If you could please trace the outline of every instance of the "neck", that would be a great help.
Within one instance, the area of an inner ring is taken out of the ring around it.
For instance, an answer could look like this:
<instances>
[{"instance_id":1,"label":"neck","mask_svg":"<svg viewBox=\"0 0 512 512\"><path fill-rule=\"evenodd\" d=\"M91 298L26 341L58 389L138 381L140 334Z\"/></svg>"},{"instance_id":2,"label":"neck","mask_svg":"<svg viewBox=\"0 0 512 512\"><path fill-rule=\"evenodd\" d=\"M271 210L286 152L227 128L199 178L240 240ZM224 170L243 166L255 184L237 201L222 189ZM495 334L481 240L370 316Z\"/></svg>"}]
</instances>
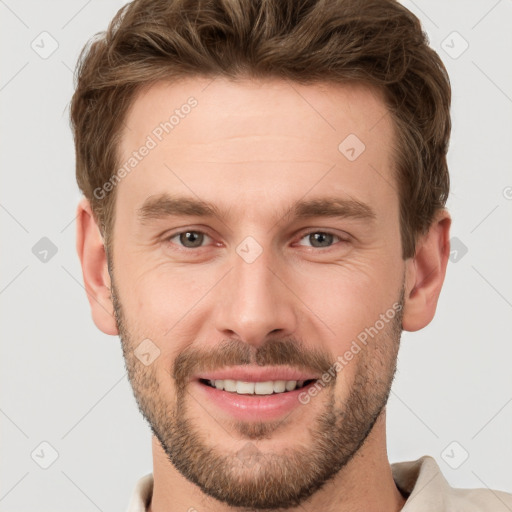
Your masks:
<instances>
[{"instance_id":1,"label":"neck","mask_svg":"<svg viewBox=\"0 0 512 512\"><path fill-rule=\"evenodd\" d=\"M384 409L363 445L346 466L339 471L335 477L314 494L304 503L305 507L300 506L289 510L289 512L303 512L304 508L311 510L322 510L326 512L364 512L380 511L397 512L402 509L406 501L395 485L387 456L385 420L385 409ZM153 437L152 441L153 453L153 470L154 484L152 500L147 512L176 512L186 510L207 510L211 512L234 512L239 510L206 495L194 484L183 477L172 465L157 439Z\"/></svg>"}]
</instances>

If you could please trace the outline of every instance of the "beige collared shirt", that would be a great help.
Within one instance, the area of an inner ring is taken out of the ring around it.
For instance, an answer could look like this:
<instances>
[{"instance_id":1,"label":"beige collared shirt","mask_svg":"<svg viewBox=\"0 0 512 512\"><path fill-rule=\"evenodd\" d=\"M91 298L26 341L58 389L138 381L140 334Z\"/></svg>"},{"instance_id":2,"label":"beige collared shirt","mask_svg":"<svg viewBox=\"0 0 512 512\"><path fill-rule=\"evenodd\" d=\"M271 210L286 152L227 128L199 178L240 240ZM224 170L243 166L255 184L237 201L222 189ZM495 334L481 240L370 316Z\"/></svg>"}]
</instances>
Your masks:
<instances>
[{"instance_id":1,"label":"beige collared shirt","mask_svg":"<svg viewBox=\"0 0 512 512\"><path fill-rule=\"evenodd\" d=\"M489 489L468 489L452 488L444 477L435 459L429 456L424 456L415 461L400 462L391 464L394 481L403 494L408 497L402 512L512 512L512 494ZM127 512L146 512L152 494L153 484L153 474L149 473L140 479L135 486Z\"/></svg>"}]
</instances>

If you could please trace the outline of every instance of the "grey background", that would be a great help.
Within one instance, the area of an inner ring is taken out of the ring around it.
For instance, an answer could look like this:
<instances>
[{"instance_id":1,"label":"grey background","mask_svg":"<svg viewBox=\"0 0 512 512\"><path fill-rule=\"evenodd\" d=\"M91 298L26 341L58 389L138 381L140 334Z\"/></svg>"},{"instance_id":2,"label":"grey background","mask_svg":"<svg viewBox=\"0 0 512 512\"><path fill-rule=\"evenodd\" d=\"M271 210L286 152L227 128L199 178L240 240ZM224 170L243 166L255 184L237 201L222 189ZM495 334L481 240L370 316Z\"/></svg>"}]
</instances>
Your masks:
<instances>
[{"instance_id":1,"label":"grey background","mask_svg":"<svg viewBox=\"0 0 512 512\"><path fill-rule=\"evenodd\" d=\"M91 36L104 28L123 2L110 0L32 1L0 0L0 43L1 161L0 212L2 258L0 278L0 325L2 336L0 360L0 511L124 511L137 478L152 470L149 429L138 412L126 375L119 340L99 332L92 322L75 249L75 209L80 196L74 177L74 148L68 124L68 105L73 91L72 72L80 49ZM399 368L388 407L388 448L391 462L415 459L425 454L434 456L451 485L459 487L488 487L512 492L512 345L510 337L512 302L512 239L510 229L512 199L512 67L512 1L407 1L403 3L421 18L432 44L448 66L453 88L453 132L449 159L453 186L448 204L453 217L452 237L457 237L435 320L424 331L404 334L399 359ZM40 443L48 442L59 456L46 470L39 466L51 463L52 449ZM46 236L56 248L41 261L48 243ZM52 49L54 39L59 45L52 55L39 55Z\"/></svg>"}]
</instances>

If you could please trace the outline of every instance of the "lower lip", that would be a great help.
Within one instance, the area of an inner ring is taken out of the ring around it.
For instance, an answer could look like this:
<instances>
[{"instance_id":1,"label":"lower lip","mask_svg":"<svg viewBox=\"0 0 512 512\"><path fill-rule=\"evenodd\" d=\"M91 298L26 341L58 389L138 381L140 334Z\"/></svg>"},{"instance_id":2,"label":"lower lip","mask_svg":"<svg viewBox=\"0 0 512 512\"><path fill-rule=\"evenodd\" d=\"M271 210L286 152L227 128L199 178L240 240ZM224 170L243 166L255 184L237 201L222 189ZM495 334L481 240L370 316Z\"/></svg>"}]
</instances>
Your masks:
<instances>
[{"instance_id":1,"label":"lower lip","mask_svg":"<svg viewBox=\"0 0 512 512\"><path fill-rule=\"evenodd\" d=\"M251 421L268 421L281 419L284 415L288 414L294 409L304 404L299 401L299 395L307 391L317 381L314 381L303 387L292 391L268 395L257 395L239 394L232 392L223 391L198 381L194 381L193 385L198 387L200 393L204 393L207 401L214 404L225 411L233 417L240 420Z\"/></svg>"}]
</instances>

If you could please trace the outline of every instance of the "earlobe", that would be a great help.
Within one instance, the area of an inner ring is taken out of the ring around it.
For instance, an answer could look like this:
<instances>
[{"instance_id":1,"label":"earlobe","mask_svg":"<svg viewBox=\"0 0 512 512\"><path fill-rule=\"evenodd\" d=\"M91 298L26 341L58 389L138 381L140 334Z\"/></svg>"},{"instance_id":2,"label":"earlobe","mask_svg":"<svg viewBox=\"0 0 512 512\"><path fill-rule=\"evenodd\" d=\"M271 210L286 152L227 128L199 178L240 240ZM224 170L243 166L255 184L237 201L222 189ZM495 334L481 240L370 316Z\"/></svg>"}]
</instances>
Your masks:
<instances>
[{"instance_id":1,"label":"earlobe","mask_svg":"<svg viewBox=\"0 0 512 512\"><path fill-rule=\"evenodd\" d=\"M83 197L77 208L77 229L76 248L81 263L84 285L90 305L94 323L104 334L118 335L117 325L115 320L110 288L111 284L108 269L106 254L102 237L93 215L89 201Z\"/></svg>"},{"instance_id":2,"label":"earlobe","mask_svg":"<svg viewBox=\"0 0 512 512\"><path fill-rule=\"evenodd\" d=\"M451 221L448 211L444 209L439 211L426 234L419 239L416 248L415 256L406 261L406 278L404 304L404 312L402 322L403 329L407 331L416 331L428 325L433 319L445 276L450 250L449 234Z\"/></svg>"}]
</instances>

